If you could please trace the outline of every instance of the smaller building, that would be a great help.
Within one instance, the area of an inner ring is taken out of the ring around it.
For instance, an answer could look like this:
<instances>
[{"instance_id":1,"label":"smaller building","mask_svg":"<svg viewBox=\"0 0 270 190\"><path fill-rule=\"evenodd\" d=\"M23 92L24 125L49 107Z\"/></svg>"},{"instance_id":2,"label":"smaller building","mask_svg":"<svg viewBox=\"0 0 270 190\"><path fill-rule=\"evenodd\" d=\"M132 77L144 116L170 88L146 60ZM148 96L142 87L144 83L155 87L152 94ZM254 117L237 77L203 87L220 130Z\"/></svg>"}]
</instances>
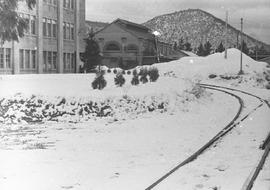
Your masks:
<instances>
[{"instance_id":1,"label":"smaller building","mask_svg":"<svg viewBox=\"0 0 270 190\"><path fill-rule=\"evenodd\" d=\"M120 67L126 69L132 68L141 65L147 65L155 63L159 61L159 54L163 57L168 57L168 55L172 54L172 45L164 42L159 42L155 36L150 29L142 25L134 23L121 19L117 19L95 34L95 37L98 41L101 53L103 58L101 63L111 68L114 67Z\"/></svg>"}]
</instances>

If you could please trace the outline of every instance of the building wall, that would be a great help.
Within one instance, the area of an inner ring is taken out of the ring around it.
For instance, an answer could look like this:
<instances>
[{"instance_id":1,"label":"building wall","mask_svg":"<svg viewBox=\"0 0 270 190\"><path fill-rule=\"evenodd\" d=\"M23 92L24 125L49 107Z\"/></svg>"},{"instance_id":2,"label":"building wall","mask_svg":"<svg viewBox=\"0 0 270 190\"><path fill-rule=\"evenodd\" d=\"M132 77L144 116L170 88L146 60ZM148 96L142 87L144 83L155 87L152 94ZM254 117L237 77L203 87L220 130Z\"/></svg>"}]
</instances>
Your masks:
<instances>
[{"instance_id":1,"label":"building wall","mask_svg":"<svg viewBox=\"0 0 270 190\"><path fill-rule=\"evenodd\" d=\"M116 67L130 68L134 67L138 65L149 64L154 63L156 60L154 45L153 41L147 39L139 38L126 31L114 23L112 23L104 29L96 34L95 38L97 39L99 44L100 50L103 56L102 64L107 66L111 68ZM107 47L111 44L116 44L120 47L119 50L108 50ZM153 54L145 54L145 50L149 48L152 50Z\"/></svg>"},{"instance_id":2,"label":"building wall","mask_svg":"<svg viewBox=\"0 0 270 190\"><path fill-rule=\"evenodd\" d=\"M20 39L19 42L7 42L3 45L3 49L0 49L0 74L9 74L13 73L15 74L38 73L51 73L78 72L80 61L79 53L84 51L84 41L83 41L85 30L85 0L38 0L36 6L31 10L29 10L24 2L20 2L18 8L17 12L26 18L29 18L29 32L26 32L24 38ZM4 52L2 57L6 57L6 52L8 52L11 48L11 61L12 65L9 69L6 59L4 62L4 67L1 67L1 52ZM32 27L32 21L35 21L35 26L36 27Z\"/></svg>"}]
</instances>

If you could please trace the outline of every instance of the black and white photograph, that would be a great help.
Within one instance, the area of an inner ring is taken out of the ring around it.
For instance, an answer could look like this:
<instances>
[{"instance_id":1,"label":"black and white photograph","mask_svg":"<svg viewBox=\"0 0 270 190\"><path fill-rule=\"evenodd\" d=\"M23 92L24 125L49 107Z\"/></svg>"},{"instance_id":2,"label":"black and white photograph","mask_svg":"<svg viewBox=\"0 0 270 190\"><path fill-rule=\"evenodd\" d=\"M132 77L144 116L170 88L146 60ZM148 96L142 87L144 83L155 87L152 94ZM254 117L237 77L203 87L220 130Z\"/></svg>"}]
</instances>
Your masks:
<instances>
[{"instance_id":1,"label":"black and white photograph","mask_svg":"<svg viewBox=\"0 0 270 190\"><path fill-rule=\"evenodd\" d=\"M0 190L270 190L270 0L95 0L0 0Z\"/></svg>"}]
</instances>

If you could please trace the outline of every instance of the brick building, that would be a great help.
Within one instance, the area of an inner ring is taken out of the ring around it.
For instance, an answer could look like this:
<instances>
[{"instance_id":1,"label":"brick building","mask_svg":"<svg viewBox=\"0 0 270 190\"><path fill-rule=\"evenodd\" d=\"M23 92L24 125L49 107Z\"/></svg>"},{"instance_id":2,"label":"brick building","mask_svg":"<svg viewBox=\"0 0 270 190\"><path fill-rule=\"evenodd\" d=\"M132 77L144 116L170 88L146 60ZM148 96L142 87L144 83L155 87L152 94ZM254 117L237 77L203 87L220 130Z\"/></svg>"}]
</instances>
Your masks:
<instances>
[{"instance_id":1,"label":"brick building","mask_svg":"<svg viewBox=\"0 0 270 190\"><path fill-rule=\"evenodd\" d=\"M0 46L0 74L19 74L42 73L71 73L78 72L80 60L80 53L84 51L85 24L85 0L37 0L35 7L31 10L28 9L25 2L19 2L18 10L17 11L21 16L25 18L28 24L29 28L24 37L17 42L14 41L5 43Z\"/></svg>"}]
</instances>

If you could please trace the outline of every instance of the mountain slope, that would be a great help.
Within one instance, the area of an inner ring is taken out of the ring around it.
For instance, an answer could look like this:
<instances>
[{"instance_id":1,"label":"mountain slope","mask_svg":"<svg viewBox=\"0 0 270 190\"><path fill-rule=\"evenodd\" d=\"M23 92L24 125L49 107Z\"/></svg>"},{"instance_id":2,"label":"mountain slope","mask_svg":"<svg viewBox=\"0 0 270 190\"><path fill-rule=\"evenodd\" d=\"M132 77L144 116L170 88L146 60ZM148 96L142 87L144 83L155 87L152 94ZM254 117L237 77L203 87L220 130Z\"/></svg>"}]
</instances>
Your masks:
<instances>
[{"instance_id":1,"label":"mountain slope","mask_svg":"<svg viewBox=\"0 0 270 190\"><path fill-rule=\"evenodd\" d=\"M161 39L167 42L174 43L172 42L178 41L181 37L191 43L193 48L197 48L201 42L204 43L209 40L213 48L217 47L221 41L225 44L225 22L209 13L206 12L199 9L189 9L164 15L158 16L143 24L148 27L161 33ZM236 29L230 25L228 25L228 47L236 47L237 43L240 43L240 31ZM255 48L255 45L264 46L268 51L270 48L270 46L251 37L249 35L243 34L244 38L242 38L246 41L249 48Z\"/></svg>"}]
</instances>

